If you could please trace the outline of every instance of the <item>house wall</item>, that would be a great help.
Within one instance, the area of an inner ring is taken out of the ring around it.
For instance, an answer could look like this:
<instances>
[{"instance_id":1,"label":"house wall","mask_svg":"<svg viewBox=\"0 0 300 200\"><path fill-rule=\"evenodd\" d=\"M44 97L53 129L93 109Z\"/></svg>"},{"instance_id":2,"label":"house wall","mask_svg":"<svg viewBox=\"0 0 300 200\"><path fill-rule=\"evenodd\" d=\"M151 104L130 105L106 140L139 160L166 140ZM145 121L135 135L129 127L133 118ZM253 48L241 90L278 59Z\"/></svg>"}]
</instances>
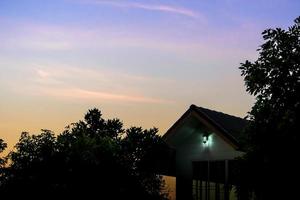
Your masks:
<instances>
[{"instance_id":1,"label":"house wall","mask_svg":"<svg viewBox=\"0 0 300 200\"><path fill-rule=\"evenodd\" d=\"M192 163L193 161L212 160L221 160L234 159L234 158L242 155L244 153L237 151L219 135L211 130L207 126L202 123L195 117L191 115L186 120L183 124L176 128L173 134L172 132L172 137L167 138L167 143L171 146L176 149L176 186L177 200L186 199L191 199L191 196L186 196L192 194L191 189L193 170ZM204 130L208 130L212 132L207 143L203 144L203 138Z\"/></svg>"}]
</instances>

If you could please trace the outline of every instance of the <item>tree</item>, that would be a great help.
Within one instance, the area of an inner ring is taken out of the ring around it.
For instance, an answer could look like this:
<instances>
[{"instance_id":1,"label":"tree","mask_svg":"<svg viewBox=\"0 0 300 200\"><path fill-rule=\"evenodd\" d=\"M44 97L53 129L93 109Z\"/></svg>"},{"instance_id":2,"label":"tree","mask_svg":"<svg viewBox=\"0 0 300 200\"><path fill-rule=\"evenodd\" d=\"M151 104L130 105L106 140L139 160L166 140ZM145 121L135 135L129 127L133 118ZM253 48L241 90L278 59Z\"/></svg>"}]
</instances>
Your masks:
<instances>
[{"instance_id":1,"label":"tree","mask_svg":"<svg viewBox=\"0 0 300 200\"><path fill-rule=\"evenodd\" d=\"M6 149L7 145L2 138L1 140L0 138L0 154ZM4 159L0 157L0 167L1 167L5 164L5 160Z\"/></svg>"},{"instance_id":2,"label":"tree","mask_svg":"<svg viewBox=\"0 0 300 200\"><path fill-rule=\"evenodd\" d=\"M101 112L97 109L92 109L85 115L84 120L70 125L57 137L49 130L42 130L42 134L36 135L22 134L14 152L9 153L10 166L7 169L5 175L6 180L0 190L4 194L11 197L20 194L24 197L33 198L49 197L56 198L76 198L81 197L85 199L98 197L100 199L105 197L111 199L146 199L160 200L165 199L165 194L160 193L163 182L161 177L156 174L153 167L151 167L159 153L155 148L165 145L160 136L157 135L157 129L153 129L145 130L141 128L134 127L124 130L122 122L118 119L103 119ZM32 193L27 192L34 190Z\"/></svg>"},{"instance_id":3,"label":"tree","mask_svg":"<svg viewBox=\"0 0 300 200\"><path fill-rule=\"evenodd\" d=\"M34 197L38 192L36 191L50 191L50 187L52 187L54 183L53 180L55 176L56 171L53 166L57 163L54 160L57 151L55 145L56 147L56 139L54 135L51 131L47 130L42 130L42 133L38 135L29 135L29 133L25 132L22 133L18 143L17 143L15 147L15 151L9 153L7 157L8 162L10 165L6 167L3 175L4 179L3 183L0 189L2 196L9 196L13 198L18 196L29 197ZM27 192L33 188L35 188L31 194Z\"/></svg>"},{"instance_id":4,"label":"tree","mask_svg":"<svg viewBox=\"0 0 300 200\"><path fill-rule=\"evenodd\" d=\"M0 188L3 182L4 174L5 163L6 165L6 159L1 157L0 158ZM6 149L7 145L2 138L1 140L0 138L0 156L2 152L3 153L4 150Z\"/></svg>"},{"instance_id":5,"label":"tree","mask_svg":"<svg viewBox=\"0 0 300 200\"><path fill-rule=\"evenodd\" d=\"M257 60L253 62L246 60L240 67L245 83L247 91L257 99L249 114L249 127L245 130L249 136L247 142L246 154L244 157L244 182L248 187L254 189L257 199L288 199L286 196L296 194L292 182L299 173L299 156L297 155L300 139L299 135L300 125L300 17L298 17L293 25L286 30L279 28L265 30L262 34L265 41L258 50L260 55Z\"/></svg>"},{"instance_id":6,"label":"tree","mask_svg":"<svg viewBox=\"0 0 300 200\"><path fill-rule=\"evenodd\" d=\"M157 134L159 129L155 128L144 130L140 127L132 127L126 130L125 135L121 142L121 153L122 161L129 167L130 173L135 175L141 182L142 186L154 197L159 198L161 195L162 184L162 180L160 176L157 176L157 172L160 172L162 166L161 164L164 159L167 158L167 152L168 148L164 141Z\"/></svg>"}]
</instances>

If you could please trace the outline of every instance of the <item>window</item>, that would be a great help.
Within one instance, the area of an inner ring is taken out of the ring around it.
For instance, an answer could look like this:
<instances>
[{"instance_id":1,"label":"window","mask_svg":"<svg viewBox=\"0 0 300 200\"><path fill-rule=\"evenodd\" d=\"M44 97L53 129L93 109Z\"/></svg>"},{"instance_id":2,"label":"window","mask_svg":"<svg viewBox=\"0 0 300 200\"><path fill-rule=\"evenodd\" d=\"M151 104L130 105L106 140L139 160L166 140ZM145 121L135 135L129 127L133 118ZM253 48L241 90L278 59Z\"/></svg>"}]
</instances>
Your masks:
<instances>
[{"instance_id":1,"label":"window","mask_svg":"<svg viewBox=\"0 0 300 200\"><path fill-rule=\"evenodd\" d=\"M229 180L233 180L230 176L232 175L231 171L233 171L233 166L234 161L228 161L223 160L219 161L202 161L193 163L193 198L196 200L236 200L235 189L236 188L233 184L233 182L229 182Z\"/></svg>"}]
</instances>

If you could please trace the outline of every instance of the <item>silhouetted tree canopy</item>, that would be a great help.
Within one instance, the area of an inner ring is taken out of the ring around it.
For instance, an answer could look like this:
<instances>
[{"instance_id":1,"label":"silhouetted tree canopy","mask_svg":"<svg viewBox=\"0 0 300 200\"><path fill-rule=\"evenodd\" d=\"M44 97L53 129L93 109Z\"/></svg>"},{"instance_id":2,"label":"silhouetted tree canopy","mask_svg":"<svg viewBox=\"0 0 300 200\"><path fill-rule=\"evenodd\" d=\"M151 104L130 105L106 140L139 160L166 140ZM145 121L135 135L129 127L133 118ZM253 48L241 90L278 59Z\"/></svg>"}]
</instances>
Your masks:
<instances>
[{"instance_id":1,"label":"silhouetted tree canopy","mask_svg":"<svg viewBox=\"0 0 300 200\"><path fill-rule=\"evenodd\" d=\"M49 130L44 130L38 135L31 135L25 132L21 134L19 141L15 146L15 150L9 154L8 159L10 164L6 169L0 190L1 193L10 197L16 197L20 195L24 198L61 198L63 197L68 199L81 197L85 199L91 198L96 199L166 199L166 195L161 192L163 184L162 178L155 173L157 160L161 155L164 148L166 147L160 136L157 135L158 130L156 128L145 130L140 127L132 127L128 129L123 129L123 123L118 119L103 119L101 112L97 109L93 109L88 111L83 120L68 126L60 135L56 136Z\"/></svg>"},{"instance_id":2,"label":"silhouetted tree canopy","mask_svg":"<svg viewBox=\"0 0 300 200\"><path fill-rule=\"evenodd\" d=\"M294 194L298 195L295 186L298 184L293 184L293 180L298 181L296 178L299 173L299 164L298 147L300 140L299 136L300 126L300 17L298 17L293 25L286 30L279 28L265 30L262 34L265 41L258 50L260 55L257 60L253 62L247 61L241 64L240 68L245 81L246 89L250 94L255 96L256 101L249 114L250 124L246 131L249 135L247 152L244 158L244 166L243 170L244 184L253 189L258 199L287 199Z\"/></svg>"},{"instance_id":3,"label":"silhouetted tree canopy","mask_svg":"<svg viewBox=\"0 0 300 200\"><path fill-rule=\"evenodd\" d=\"M6 161L6 159L1 156L1 152L2 154L5 149L6 149L7 145L2 138L1 140L0 138L0 188L1 186L3 181L4 173L4 169Z\"/></svg>"},{"instance_id":4,"label":"silhouetted tree canopy","mask_svg":"<svg viewBox=\"0 0 300 200\"><path fill-rule=\"evenodd\" d=\"M1 140L0 138L0 153L1 153L6 149L7 145L2 138ZM1 157L0 159L0 167L3 163L4 165L4 161Z\"/></svg>"}]
</instances>

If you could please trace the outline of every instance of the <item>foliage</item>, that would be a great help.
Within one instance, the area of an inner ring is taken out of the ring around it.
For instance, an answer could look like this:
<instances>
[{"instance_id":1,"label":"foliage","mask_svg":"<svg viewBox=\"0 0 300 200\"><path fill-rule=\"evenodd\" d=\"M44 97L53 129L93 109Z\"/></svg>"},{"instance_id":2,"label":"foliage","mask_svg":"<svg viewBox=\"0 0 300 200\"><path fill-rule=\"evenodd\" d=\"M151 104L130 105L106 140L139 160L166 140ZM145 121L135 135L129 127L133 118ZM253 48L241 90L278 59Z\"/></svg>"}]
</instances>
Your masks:
<instances>
[{"instance_id":1,"label":"foliage","mask_svg":"<svg viewBox=\"0 0 300 200\"><path fill-rule=\"evenodd\" d=\"M0 139L0 154L6 149L7 145L4 141L5 140ZM0 167L1 167L5 164L5 160L4 159L0 157Z\"/></svg>"},{"instance_id":2,"label":"foliage","mask_svg":"<svg viewBox=\"0 0 300 200\"><path fill-rule=\"evenodd\" d=\"M265 41L263 45L259 48L259 58L254 62L246 61L242 63L240 68L245 81L246 88L248 92L256 97L256 101L249 114L250 124L246 131L249 135L247 152L244 158L244 172L245 184L254 190L258 199L277 199L281 197L285 199L294 192L290 180L298 174L298 162L297 147L299 143L300 117L300 16L295 21L294 25L285 30L278 28L265 30L262 34Z\"/></svg>"},{"instance_id":3,"label":"foliage","mask_svg":"<svg viewBox=\"0 0 300 200\"><path fill-rule=\"evenodd\" d=\"M139 127L132 127L125 130L122 122L118 119L103 119L101 112L97 109L91 109L85 116L84 120L70 125L57 137L50 130L42 130L42 133L38 135L31 135L23 132L16 146L14 151L9 154L10 165L6 170L4 183L0 189L1 193L13 197L22 194L23 197L32 198L48 197L57 198L76 198L81 197L85 199L99 197L107 197L111 199L165 199L165 195L160 192L163 183L161 177L155 174L154 168L156 157L159 157L159 149L163 149L165 144L157 134L157 129L144 130Z\"/></svg>"},{"instance_id":4,"label":"foliage","mask_svg":"<svg viewBox=\"0 0 300 200\"><path fill-rule=\"evenodd\" d=\"M6 161L6 160L7 159L0 157L0 188L2 184L4 180L3 181L4 177L4 172ZM4 141L5 140L0 139L0 156L2 152L3 153L4 150L6 149L7 145Z\"/></svg>"}]
</instances>

